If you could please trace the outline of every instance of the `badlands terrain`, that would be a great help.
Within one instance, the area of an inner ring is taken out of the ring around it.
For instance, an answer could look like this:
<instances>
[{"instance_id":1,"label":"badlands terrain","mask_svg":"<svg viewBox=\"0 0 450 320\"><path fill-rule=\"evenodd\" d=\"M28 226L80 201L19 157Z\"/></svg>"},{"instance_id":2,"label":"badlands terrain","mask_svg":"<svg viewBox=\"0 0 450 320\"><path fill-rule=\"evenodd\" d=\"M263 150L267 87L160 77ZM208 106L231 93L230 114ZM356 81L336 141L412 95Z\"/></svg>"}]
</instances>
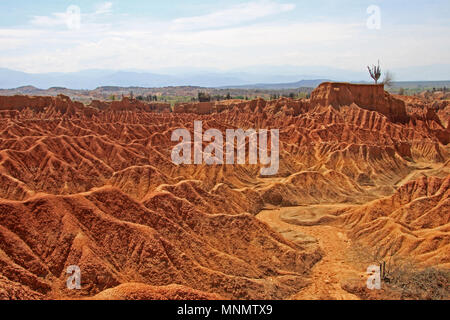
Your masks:
<instances>
[{"instance_id":1,"label":"badlands terrain","mask_svg":"<svg viewBox=\"0 0 450 320\"><path fill-rule=\"evenodd\" d=\"M343 83L324 83L312 92L311 99L233 100L210 103L177 104L147 103L127 98L112 102L94 100L88 106L62 95L56 97L0 96L0 299L341 299L448 298L448 271L450 267L450 100L421 96L411 97L389 95L381 85L358 85ZM280 167L277 176L261 177L259 165L174 165L171 160L171 151L177 143L170 140L174 129L185 128L192 132L196 120L203 120L203 129L280 129ZM372 292L366 288L367 266L387 262L387 272L382 290ZM404 261L408 266L400 276L418 280L424 294L406 290L398 276L399 262L393 267L392 261ZM67 290L67 267L80 266L82 290Z\"/></svg>"}]
</instances>

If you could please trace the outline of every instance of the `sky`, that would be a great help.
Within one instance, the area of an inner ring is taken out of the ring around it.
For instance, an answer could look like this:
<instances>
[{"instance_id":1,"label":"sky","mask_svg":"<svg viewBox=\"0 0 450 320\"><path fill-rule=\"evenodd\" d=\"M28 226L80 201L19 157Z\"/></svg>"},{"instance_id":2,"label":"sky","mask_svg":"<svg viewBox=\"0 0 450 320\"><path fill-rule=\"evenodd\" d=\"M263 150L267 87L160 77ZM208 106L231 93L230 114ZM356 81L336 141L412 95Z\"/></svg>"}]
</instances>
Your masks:
<instances>
[{"instance_id":1,"label":"sky","mask_svg":"<svg viewBox=\"0 0 450 320\"><path fill-rule=\"evenodd\" d=\"M72 72L91 69L159 71L174 68L199 68L223 71L232 70L236 71L250 66L324 66L359 71L380 59L384 67L392 70L409 67L450 64L450 0L409 1L403 0L333 0L252 0L248 1L234 0L172 0L168 1L114 0L109 1L67 0L0 0L0 67L33 73L54 72Z\"/></svg>"}]
</instances>

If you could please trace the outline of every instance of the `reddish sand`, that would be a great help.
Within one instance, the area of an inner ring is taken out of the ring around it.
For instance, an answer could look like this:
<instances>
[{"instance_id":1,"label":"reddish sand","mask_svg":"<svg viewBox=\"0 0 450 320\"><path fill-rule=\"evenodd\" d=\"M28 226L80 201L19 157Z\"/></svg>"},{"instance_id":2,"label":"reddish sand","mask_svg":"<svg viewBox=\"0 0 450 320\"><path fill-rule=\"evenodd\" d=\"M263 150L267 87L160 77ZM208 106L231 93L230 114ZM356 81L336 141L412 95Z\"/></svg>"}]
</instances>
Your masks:
<instances>
[{"instance_id":1,"label":"reddish sand","mask_svg":"<svg viewBox=\"0 0 450 320\"><path fill-rule=\"evenodd\" d=\"M261 100L177 105L172 114L166 104L151 104L128 99L111 103L95 101L89 106L74 102L67 97L0 97L0 299L7 299L290 299L345 299L356 297L342 289L342 283L349 274L361 278L361 270L355 269L346 261L344 252L355 242L381 246L385 255L406 255L426 266L450 267L449 148L448 107L423 98L412 99L388 95L381 86L324 83L314 91L310 100ZM260 176L260 165L177 165L171 162L171 135L174 129L186 128L192 132L195 120L202 120L204 130L215 128L224 131L229 128L280 129L280 169L277 176L266 178ZM82 270L82 290L68 290L66 268L77 264ZM299 211L281 216L276 209L297 206Z\"/></svg>"}]
</instances>

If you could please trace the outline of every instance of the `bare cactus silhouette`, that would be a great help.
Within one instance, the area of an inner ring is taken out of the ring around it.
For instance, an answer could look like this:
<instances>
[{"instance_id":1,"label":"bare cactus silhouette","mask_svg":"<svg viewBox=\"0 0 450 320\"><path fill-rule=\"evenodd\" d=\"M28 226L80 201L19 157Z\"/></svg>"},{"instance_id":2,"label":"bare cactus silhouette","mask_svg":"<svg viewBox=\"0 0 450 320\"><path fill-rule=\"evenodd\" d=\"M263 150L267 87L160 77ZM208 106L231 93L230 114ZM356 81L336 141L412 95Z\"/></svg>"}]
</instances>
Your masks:
<instances>
[{"instance_id":1,"label":"bare cactus silhouette","mask_svg":"<svg viewBox=\"0 0 450 320\"><path fill-rule=\"evenodd\" d=\"M380 79L381 75L382 74L380 65L378 60L378 64L376 67L374 64L372 68L368 67L370 66L367 67L369 72L372 79L374 79L376 85L377 83L378 85L378 80Z\"/></svg>"}]
</instances>

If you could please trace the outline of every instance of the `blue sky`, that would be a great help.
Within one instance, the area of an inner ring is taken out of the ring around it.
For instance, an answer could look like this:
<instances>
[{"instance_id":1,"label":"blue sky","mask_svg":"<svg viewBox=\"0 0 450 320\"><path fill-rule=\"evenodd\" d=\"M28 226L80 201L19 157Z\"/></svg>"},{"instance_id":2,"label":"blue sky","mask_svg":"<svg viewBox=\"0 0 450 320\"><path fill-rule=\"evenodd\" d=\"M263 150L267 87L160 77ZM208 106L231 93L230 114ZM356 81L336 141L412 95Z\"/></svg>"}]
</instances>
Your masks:
<instances>
[{"instance_id":1,"label":"blue sky","mask_svg":"<svg viewBox=\"0 0 450 320\"><path fill-rule=\"evenodd\" d=\"M296 0L219 0L213 1L191 0L150 1L130 0L93 1L81 0L42 0L38 1L20 0L1 0L0 5L0 67L30 72L68 72L89 69L111 69L157 71L166 68L190 67L223 70L237 70L253 65L274 66L288 65L299 66L330 66L357 71L379 59L390 69L450 63L450 0L425 1L381 0L358 1L350 0L333 1L329 0L302 1ZM380 29L368 29L367 22L370 15L366 9L373 4L380 9ZM80 8L80 19L76 20L77 11L67 11L70 6Z\"/></svg>"}]
</instances>

